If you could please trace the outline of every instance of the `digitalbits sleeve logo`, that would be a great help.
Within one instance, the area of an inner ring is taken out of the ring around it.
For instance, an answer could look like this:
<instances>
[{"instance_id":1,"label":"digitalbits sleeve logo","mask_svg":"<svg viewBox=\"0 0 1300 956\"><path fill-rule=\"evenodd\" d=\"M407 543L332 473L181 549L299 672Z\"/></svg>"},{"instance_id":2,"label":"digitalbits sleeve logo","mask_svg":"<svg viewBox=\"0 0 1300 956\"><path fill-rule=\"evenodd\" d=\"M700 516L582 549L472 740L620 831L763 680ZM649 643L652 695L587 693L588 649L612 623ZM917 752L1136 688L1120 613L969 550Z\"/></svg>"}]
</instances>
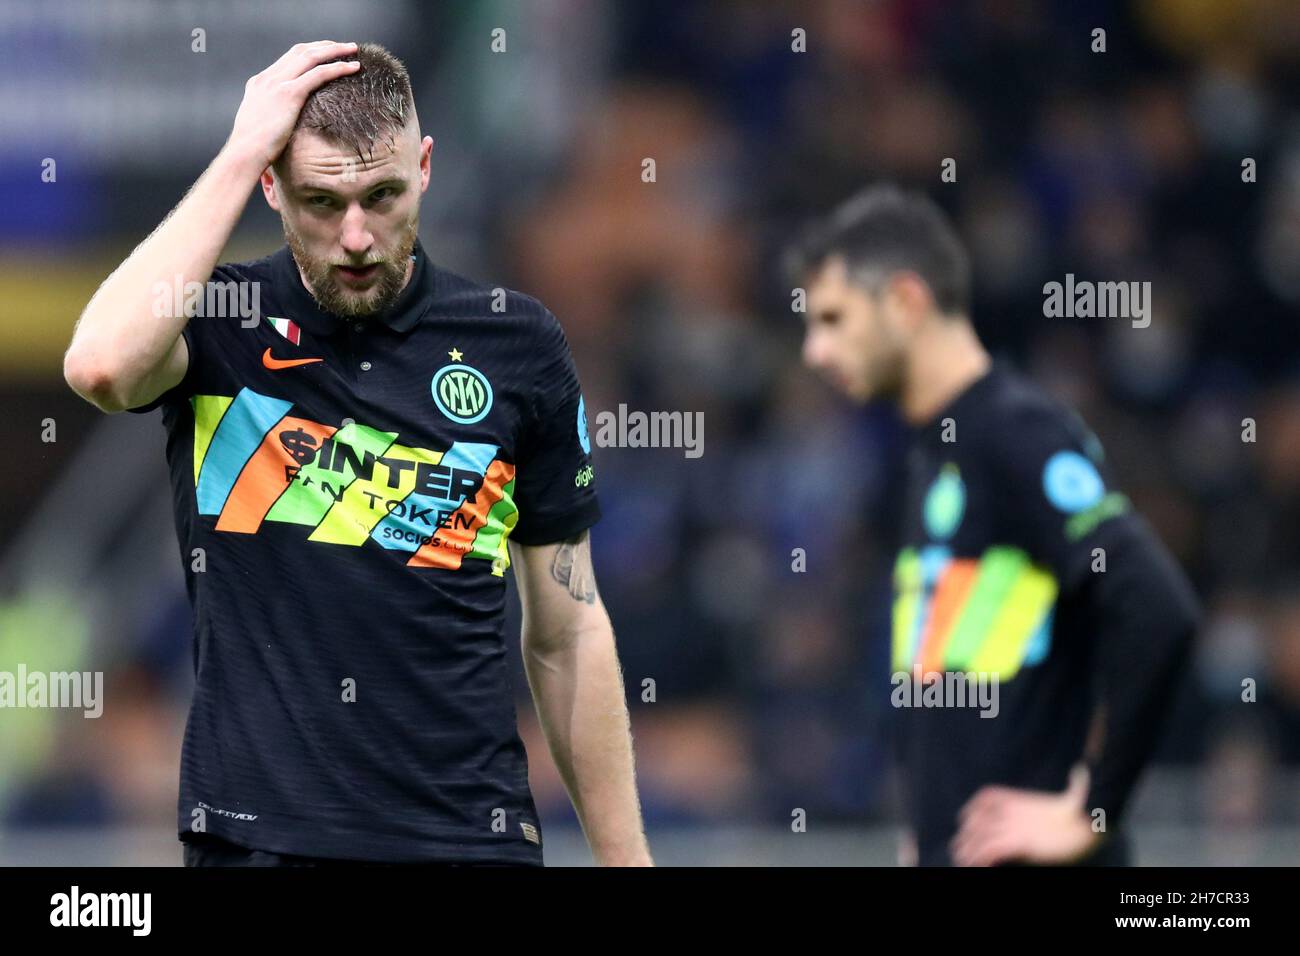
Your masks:
<instances>
[{"instance_id":1,"label":"digitalbits sleeve logo","mask_svg":"<svg viewBox=\"0 0 1300 956\"><path fill-rule=\"evenodd\" d=\"M1044 493L1051 504L1059 510L1068 514L1075 514L1088 508L1100 501L1105 493L1105 483L1093 463L1078 453L1068 449L1056 453L1049 459L1044 469L1042 481Z\"/></svg>"},{"instance_id":2,"label":"digitalbits sleeve logo","mask_svg":"<svg viewBox=\"0 0 1300 956\"><path fill-rule=\"evenodd\" d=\"M452 421L462 424L473 424L483 419L490 411L493 401L493 392L490 384L483 374L470 366L462 364L451 364L439 369L433 378L431 388L433 397L440 411Z\"/></svg>"},{"instance_id":3,"label":"digitalbits sleeve logo","mask_svg":"<svg viewBox=\"0 0 1300 956\"><path fill-rule=\"evenodd\" d=\"M580 395L579 403L577 413L577 433L580 444L585 454L590 454L591 449L587 418L585 412L585 399Z\"/></svg>"}]
</instances>

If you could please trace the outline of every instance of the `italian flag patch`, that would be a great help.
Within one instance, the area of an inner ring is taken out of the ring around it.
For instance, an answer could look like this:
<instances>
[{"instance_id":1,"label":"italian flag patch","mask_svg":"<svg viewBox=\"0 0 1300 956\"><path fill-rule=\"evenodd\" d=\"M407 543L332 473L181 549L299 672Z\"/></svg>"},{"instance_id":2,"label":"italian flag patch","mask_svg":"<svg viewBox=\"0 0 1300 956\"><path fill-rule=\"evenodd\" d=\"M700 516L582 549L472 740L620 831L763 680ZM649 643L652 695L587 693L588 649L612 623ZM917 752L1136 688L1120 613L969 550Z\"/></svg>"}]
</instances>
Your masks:
<instances>
[{"instance_id":1,"label":"italian flag patch","mask_svg":"<svg viewBox=\"0 0 1300 956\"><path fill-rule=\"evenodd\" d=\"M300 345L300 330L298 325L287 319L267 316L267 320L274 328L279 333L295 346Z\"/></svg>"}]
</instances>

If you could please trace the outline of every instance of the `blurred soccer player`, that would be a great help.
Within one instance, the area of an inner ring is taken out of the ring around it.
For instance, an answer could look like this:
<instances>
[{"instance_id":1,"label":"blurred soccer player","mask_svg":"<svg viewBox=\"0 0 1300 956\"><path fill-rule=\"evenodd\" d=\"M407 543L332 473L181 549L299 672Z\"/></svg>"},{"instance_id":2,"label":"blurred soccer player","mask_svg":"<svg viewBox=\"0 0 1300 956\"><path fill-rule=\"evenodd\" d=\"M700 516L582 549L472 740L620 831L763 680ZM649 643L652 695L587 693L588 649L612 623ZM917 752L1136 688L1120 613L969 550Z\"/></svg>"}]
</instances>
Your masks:
<instances>
[{"instance_id":1,"label":"blurred soccer player","mask_svg":"<svg viewBox=\"0 0 1300 956\"><path fill-rule=\"evenodd\" d=\"M541 864L541 835L517 728L504 645L505 571L514 557L524 613L522 650L540 721L598 864L647 864L624 694L612 630L593 578L588 529L599 519L583 402L565 336L554 316L530 296L472 283L429 262L416 237L420 199L429 185L432 139L421 135L406 68L378 45L320 41L297 45L248 83L229 140L180 204L101 286L81 317L64 365L69 385L104 411L162 409L180 545L194 614L196 690L183 745L178 828L187 865L275 865L333 861ZM251 193L257 185L281 217L288 246L256 262L216 265Z\"/></svg>"},{"instance_id":2,"label":"blurred soccer player","mask_svg":"<svg viewBox=\"0 0 1300 956\"><path fill-rule=\"evenodd\" d=\"M970 321L970 272L966 251L943 213L925 197L877 185L841 206L791 250L790 268L807 290L803 360L854 401L886 399L896 404L911 430L901 548L894 569L892 652L900 751L915 858L921 865L1029 863L1125 864L1130 856L1121 825L1127 800L1150 753L1193 635L1197 611L1189 585L1160 542L1108 479L1100 444L1074 413L986 354ZM979 686L994 706L972 706ZM1094 719L1100 721L1095 746L1087 746Z\"/></svg>"}]
</instances>

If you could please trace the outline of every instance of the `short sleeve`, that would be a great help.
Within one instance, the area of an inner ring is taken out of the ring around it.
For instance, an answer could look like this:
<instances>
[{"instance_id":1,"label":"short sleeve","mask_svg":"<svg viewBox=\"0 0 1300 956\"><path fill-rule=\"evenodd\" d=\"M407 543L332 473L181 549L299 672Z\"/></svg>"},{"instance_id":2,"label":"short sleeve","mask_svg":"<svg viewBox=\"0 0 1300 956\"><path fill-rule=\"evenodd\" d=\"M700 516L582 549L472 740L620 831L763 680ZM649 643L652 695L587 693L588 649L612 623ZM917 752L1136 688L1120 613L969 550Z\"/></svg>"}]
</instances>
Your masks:
<instances>
[{"instance_id":1,"label":"short sleeve","mask_svg":"<svg viewBox=\"0 0 1300 956\"><path fill-rule=\"evenodd\" d=\"M225 353L219 342L220 337L228 332L231 325L238 325L238 319L203 316L192 316L181 332L187 346L188 359L185 373L180 382L147 404L128 409L132 413L143 414L169 404L187 401L192 395L200 392L213 378L226 372L225 365L217 360ZM217 265L208 281L221 283L247 281L247 277L234 264Z\"/></svg>"},{"instance_id":2,"label":"short sleeve","mask_svg":"<svg viewBox=\"0 0 1300 956\"><path fill-rule=\"evenodd\" d=\"M1076 416L1066 410L1045 407L1019 411L1001 432L993 468L999 479L995 489L1012 543L1024 548L1033 559L1053 569L1063 593L1071 593L1085 581L1095 557L1094 552L1110 534L1135 520L1128 498L1112 485L1099 441Z\"/></svg>"},{"instance_id":3,"label":"short sleeve","mask_svg":"<svg viewBox=\"0 0 1300 956\"><path fill-rule=\"evenodd\" d=\"M585 405L573 359L561 326L552 314L545 311L540 321L539 361L533 388L532 410L520 439L516 460L515 502L519 515L511 539L523 545L540 545L565 540L594 525L600 516Z\"/></svg>"}]
</instances>

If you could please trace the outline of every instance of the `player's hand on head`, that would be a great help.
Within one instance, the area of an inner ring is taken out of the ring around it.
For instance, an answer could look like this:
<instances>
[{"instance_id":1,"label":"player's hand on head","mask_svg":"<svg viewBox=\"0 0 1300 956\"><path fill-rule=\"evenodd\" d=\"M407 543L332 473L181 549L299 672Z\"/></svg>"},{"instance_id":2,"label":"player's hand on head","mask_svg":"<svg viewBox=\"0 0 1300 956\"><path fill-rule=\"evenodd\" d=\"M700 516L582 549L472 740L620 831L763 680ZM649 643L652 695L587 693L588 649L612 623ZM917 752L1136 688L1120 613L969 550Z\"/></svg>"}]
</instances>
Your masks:
<instances>
[{"instance_id":1,"label":"player's hand on head","mask_svg":"<svg viewBox=\"0 0 1300 956\"><path fill-rule=\"evenodd\" d=\"M357 60L338 60L357 52L357 43L324 40L294 45L271 66L247 80L244 96L235 119L228 145L258 161L264 169L277 159L288 144L299 115L309 95L325 83L360 69Z\"/></svg>"},{"instance_id":2,"label":"player's hand on head","mask_svg":"<svg viewBox=\"0 0 1300 956\"><path fill-rule=\"evenodd\" d=\"M1063 792L1038 791L998 786L984 786L967 801L959 813L959 830L949 846L953 862L960 866L989 866L1011 862L1042 864L1065 864L1077 861L1092 851L1103 837L1095 831L1083 805L1087 782L1077 774L1072 775L1070 786Z\"/></svg>"}]
</instances>

